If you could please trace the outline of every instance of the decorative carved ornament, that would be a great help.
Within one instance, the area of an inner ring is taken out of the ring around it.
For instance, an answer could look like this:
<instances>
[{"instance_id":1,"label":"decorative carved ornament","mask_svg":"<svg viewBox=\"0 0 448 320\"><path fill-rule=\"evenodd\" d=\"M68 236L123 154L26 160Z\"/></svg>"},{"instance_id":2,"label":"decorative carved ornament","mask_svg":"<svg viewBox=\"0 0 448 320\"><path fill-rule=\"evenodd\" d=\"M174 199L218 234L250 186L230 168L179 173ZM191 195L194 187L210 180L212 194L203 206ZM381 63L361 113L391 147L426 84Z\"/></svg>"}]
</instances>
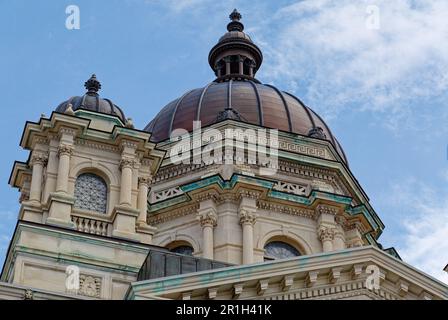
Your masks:
<instances>
[{"instance_id":1,"label":"decorative carved ornament","mask_svg":"<svg viewBox=\"0 0 448 320\"><path fill-rule=\"evenodd\" d=\"M279 191L293 194L298 195L306 195L307 189L307 187L302 185L295 184L286 182L279 181L274 185L273 189Z\"/></svg>"},{"instance_id":2,"label":"decorative carved ornament","mask_svg":"<svg viewBox=\"0 0 448 320\"><path fill-rule=\"evenodd\" d=\"M48 159L48 153L44 152L34 152L31 158L31 165L40 164L44 167L47 163Z\"/></svg>"},{"instance_id":3,"label":"decorative carved ornament","mask_svg":"<svg viewBox=\"0 0 448 320\"><path fill-rule=\"evenodd\" d=\"M101 293L101 278L97 277L94 277L86 275L80 275L80 277L79 294L82 295L90 297L94 297L99 298Z\"/></svg>"},{"instance_id":4,"label":"decorative carved ornament","mask_svg":"<svg viewBox=\"0 0 448 320\"><path fill-rule=\"evenodd\" d=\"M135 159L130 157L122 157L119 164L120 168L121 169L126 168L130 168L132 169L136 163Z\"/></svg>"},{"instance_id":5,"label":"decorative carved ornament","mask_svg":"<svg viewBox=\"0 0 448 320\"><path fill-rule=\"evenodd\" d=\"M150 202L152 203L156 203L162 201L184 194L184 192L179 188L181 187L175 187L157 192L152 192L150 196Z\"/></svg>"},{"instance_id":6,"label":"decorative carved ornament","mask_svg":"<svg viewBox=\"0 0 448 320\"><path fill-rule=\"evenodd\" d=\"M34 294L32 290L28 289L25 291L24 298L22 299L27 300L34 300Z\"/></svg>"},{"instance_id":7,"label":"decorative carved ornament","mask_svg":"<svg viewBox=\"0 0 448 320\"><path fill-rule=\"evenodd\" d=\"M74 147L72 145L64 144L60 144L58 148L58 156L65 155L71 156L73 153Z\"/></svg>"},{"instance_id":8,"label":"decorative carved ornament","mask_svg":"<svg viewBox=\"0 0 448 320\"><path fill-rule=\"evenodd\" d=\"M318 230L318 236L320 241L331 241L334 239L335 233L334 229L332 228L324 227L320 227Z\"/></svg>"},{"instance_id":9,"label":"decorative carved ornament","mask_svg":"<svg viewBox=\"0 0 448 320\"><path fill-rule=\"evenodd\" d=\"M149 186L151 184L152 180L152 176L142 176L138 178L138 183L141 184L146 184L144 185Z\"/></svg>"},{"instance_id":10,"label":"decorative carved ornament","mask_svg":"<svg viewBox=\"0 0 448 320\"><path fill-rule=\"evenodd\" d=\"M200 220L201 227L212 226L210 227L215 227L217 224L217 215L215 211L211 209L207 210L203 210L202 212L198 213L197 218L199 222Z\"/></svg>"},{"instance_id":11,"label":"decorative carved ornament","mask_svg":"<svg viewBox=\"0 0 448 320\"><path fill-rule=\"evenodd\" d=\"M239 209L239 218L240 224L244 225L247 224L253 225L255 222L258 215L254 212L256 211L251 208L251 209L250 209L243 208Z\"/></svg>"}]
</instances>

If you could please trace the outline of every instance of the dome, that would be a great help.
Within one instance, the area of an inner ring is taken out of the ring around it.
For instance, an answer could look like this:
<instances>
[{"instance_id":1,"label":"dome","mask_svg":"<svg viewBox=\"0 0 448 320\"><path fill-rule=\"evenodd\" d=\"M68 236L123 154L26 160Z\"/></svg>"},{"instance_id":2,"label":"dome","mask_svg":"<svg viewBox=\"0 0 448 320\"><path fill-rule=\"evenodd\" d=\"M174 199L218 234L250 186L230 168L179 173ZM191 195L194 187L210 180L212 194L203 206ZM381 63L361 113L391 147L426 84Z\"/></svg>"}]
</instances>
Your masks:
<instances>
[{"instance_id":1,"label":"dome","mask_svg":"<svg viewBox=\"0 0 448 320\"><path fill-rule=\"evenodd\" d=\"M70 104L73 111L80 109L88 110L106 114L115 116L119 117L122 122L125 123L126 119L124 114L122 110L109 99L104 99L99 96L98 92L101 88L101 83L97 79L95 75L92 75L90 79L85 82L85 86L87 90L86 94L82 96L74 96L60 104L56 109L57 112L65 113Z\"/></svg>"},{"instance_id":2,"label":"dome","mask_svg":"<svg viewBox=\"0 0 448 320\"><path fill-rule=\"evenodd\" d=\"M291 94L284 92L271 85L263 84L254 77L264 60L261 51L244 32L244 27L240 20L242 15L235 10L228 16L231 20L227 27L227 31L209 53L209 63L217 78L213 82L202 88L192 90L166 105L152 121L143 129L153 134L151 140L156 143L169 139L171 132L176 129L193 130L193 121L201 121L202 127L227 119L231 119L264 127L277 129L287 132L329 141L333 145L343 161L347 164L347 160L341 146L321 117L304 104L296 97Z\"/></svg>"},{"instance_id":3,"label":"dome","mask_svg":"<svg viewBox=\"0 0 448 320\"><path fill-rule=\"evenodd\" d=\"M305 105L294 95L281 91L274 86L258 83L252 80L230 80L226 82L213 82L202 88L192 90L165 106L151 122L146 126L144 130L152 133L151 141L156 142L164 141L169 138L172 131L178 128L185 129L189 131L193 131L193 121L201 121L202 127L228 119L240 121L268 128L274 128L284 131L305 136L326 140L333 144L338 153L346 164L347 162L343 149L327 125L318 114Z\"/></svg>"}]
</instances>

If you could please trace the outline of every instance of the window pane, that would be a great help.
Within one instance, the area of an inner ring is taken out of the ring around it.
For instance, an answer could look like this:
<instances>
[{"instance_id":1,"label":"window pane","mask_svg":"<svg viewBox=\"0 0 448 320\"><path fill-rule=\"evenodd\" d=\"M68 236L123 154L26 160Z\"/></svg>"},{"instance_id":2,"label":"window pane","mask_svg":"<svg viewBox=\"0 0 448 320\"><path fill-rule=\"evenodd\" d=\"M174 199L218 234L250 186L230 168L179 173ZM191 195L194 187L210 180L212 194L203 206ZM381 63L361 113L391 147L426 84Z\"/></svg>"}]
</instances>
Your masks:
<instances>
[{"instance_id":1,"label":"window pane","mask_svg":"<svg viewBox=\"0 0 448 320\"><path fill-rule=\"evenodd\" d=\"M193 248L189 246L183 245L184 246L179 246L174 248L170 250L172 252L181 254L188 255L192 256L193 254Z\"/></svg>"},{"instance_id":2,"label":"window pane","mask_svg":"<svg viewBox=\"0 0 448 320\"><path fill-rule=\"evenodd\" d=\"M281 259L293 257L301 255L299 251L292 246L284 242L278 241L274 241L267 244L264 249L265 249L265 253L266 257L265 260Z\"/></svg>"},{"instance_id":3,"label":"window pane","mask_svg":"<svg viewBox=\"0 0 448 320\"><path fill-rule=\"evenodd\" d=\"M93 174L88 173L82 174L77 178L75 185L75 190L74 194L75 198L75 202L74 207L103 213L106 213L107 199L107 187L105 181L100 177Z\"/></svg>"}]
</instances>

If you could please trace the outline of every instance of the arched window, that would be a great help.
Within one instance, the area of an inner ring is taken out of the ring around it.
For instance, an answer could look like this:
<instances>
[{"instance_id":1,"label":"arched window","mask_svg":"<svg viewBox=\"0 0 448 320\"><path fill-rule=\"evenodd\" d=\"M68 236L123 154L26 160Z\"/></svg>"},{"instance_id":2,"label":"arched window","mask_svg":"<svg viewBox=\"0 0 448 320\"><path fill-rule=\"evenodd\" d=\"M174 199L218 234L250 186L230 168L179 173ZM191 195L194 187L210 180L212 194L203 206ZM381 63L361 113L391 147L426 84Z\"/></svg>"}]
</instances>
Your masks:
<instances>
[{"instance_id":1,"label":"arched window","mask_svg":"<svg viewBox=\"0 0 448 320\"><path fill-rule=\"evenodd\" d=\"M192 256L194 251L192 247L187 245L182 245L175 247L169 250L172 252L185 255L189 255Z\"/></svg>"},{"instance_id":2,"label":"arched window","mask_svg":"<svg viewBox=\"0 0 448 320\"><path fill-rule=\"evenodd\" d=\"M74 193L75 199L74 207L76 208L88 210L102 213L106 213L107 201L107 186L104 180L100 177L94 174L90 173L85 173L78 176L75 183L75 189Z\"/></svg>"},{"instance_id":3,"label":"arched window","mask_svg":"<svg viewBox=\"0 0 448 320\"><path fill-rule=\"evenodd\" d=\"M288 258L292 257L299 256L301 255L299 251L294 247L290 245L287 243L280 241L274 241L267 243L264 248L265 250L265 260L271 260Z\"/></svg>"}]
</instances>

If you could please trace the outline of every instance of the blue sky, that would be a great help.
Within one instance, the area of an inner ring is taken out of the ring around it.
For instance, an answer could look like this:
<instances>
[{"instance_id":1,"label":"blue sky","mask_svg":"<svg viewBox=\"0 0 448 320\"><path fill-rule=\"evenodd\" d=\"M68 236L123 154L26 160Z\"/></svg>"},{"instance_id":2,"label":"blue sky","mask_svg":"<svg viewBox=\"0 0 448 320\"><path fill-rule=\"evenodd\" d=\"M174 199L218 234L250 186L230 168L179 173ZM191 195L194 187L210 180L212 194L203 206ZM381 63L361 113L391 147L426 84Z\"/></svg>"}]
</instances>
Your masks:
<instances>
[{"instance_id":1,"label":"blue sky","mask_svg":"<svg viewBox=\"0 0 448 320\"><path fill-rule=\"evenodd\" d=\"M71 96L84 94L83 82L95 72L104 87L100 93L122 107L138 128L143 128L165 104L192 88L200 87L214 79L207 62L208 51L225 31L229 13L236 6L242 14L246 30L263 51L265 58L257 78L296 95L325 118L347 153L351 169L369 196L373 205L387 227L379 241L386 247L395 246L405 261L448 283L448 276L441 271L448 261L448 185L447 148L448 30L448 4L445 0L419 1L406 0L384 1L315 0L311 1L239 1L177 0L136 0L56 1L0 0L0 45L1 131L4 155L0 159L0 256L2 262L16 222L19 193L7 185L13 160L26 160L28 155L18 146L25 120L37 121L42 113L49 115L58 104ZM65 28L66 7L73 4L80 8L80 30L69 30ZM368 5L375 5L378 9L379 29L368 28L366 21L372 17Z\"/></svg>"}]
</instances>

